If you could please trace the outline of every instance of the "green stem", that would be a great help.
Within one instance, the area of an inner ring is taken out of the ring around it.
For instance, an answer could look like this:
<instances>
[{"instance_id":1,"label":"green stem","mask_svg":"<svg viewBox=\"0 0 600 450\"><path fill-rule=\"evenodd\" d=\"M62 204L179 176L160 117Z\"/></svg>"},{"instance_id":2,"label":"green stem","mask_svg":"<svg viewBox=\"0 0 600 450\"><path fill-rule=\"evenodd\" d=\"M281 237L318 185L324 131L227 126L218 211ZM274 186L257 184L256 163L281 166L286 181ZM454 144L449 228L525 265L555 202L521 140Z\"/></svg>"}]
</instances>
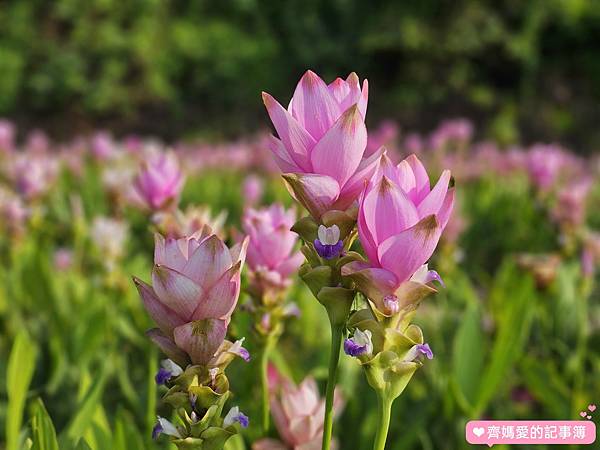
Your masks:
<instances>
[{"instance_id":1,"label":"green stem","mask_svg":"<svg viewBox=\"0 0 600 450\"><path fill-rule=\"evenodd\" d=\"M387 399L386 396L378 392L377 395L378 400L379 416L379 422L376 436L374 446L374 450L385 450L385 446L388 433L391 415L392 400Z\"/></svg>"},{"instance_id":2,"label":"green stem","mask_svg":"<svg viewBox=\"0 0 600 450\"><path fill-rule=\"evenodd\" d=\"M268 363L270 351L270 346L267 340L264 346L261 353L261 378L262 400L262 427L265 435L267 434L269 429L270 413L270 401L269 397L268 374Z\"/></svg>"},{"instance_id":3,"label":"green stem","mask_svg":"<svg viewBox=\"0 0 600 450\"><path fill-rule=\"evenodd\" d=\"M333 416L333 409L334 393L337 380L337 376L341 345L343 338L344 330L344 326L332 325L331 332L331 349L329 365L328 379L326 389L326 402L324 422L322 446L322 450L329 450L332 436Z\"/></svg>"}]
</instances>

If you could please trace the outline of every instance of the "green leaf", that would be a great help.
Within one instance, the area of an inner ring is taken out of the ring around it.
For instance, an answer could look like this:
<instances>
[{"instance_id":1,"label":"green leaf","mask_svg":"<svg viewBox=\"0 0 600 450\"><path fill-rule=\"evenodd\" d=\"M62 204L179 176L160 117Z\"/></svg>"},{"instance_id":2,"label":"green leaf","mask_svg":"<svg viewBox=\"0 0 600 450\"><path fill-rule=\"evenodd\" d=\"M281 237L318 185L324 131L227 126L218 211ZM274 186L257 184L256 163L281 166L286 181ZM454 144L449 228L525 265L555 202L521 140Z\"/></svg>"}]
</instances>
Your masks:
<instances>
[{"instance_id":1,"label":"green leaf","mask_svg":"<svg viewBox=\"0 0 600 450\"><path fill-rule=\"evenodd\" d=\"M551 361L543 362L530 357L523 361L521 373L528 389L533 395L550 413L552 418L570 417L570 408L571 399L570 388L565 383Z\"/></svg>"},{"instance_id":2,"label":"green leaf","mask_svg":"<svg viewBox=\"0 0 600 450\"><path fill-rule=\"evenodd\" d=\"M244 440L240 434L237 434L233 436L225 443L224 450L246 450L246 446L244 442Z\"/></svg>"},{"instance_id":3,"label":"green leaf","mask_svg":"<svg viewBox=\"0 0 600 450\"><path fill-rule=\"evenodd\" d=\"M33 444L30 450L57 450L59 449L54 426L51 419L48 414L41 399L38 398L34 404L32 414L32 434Z\"/></svg>"},{"instance_id":4,"label":"green leaf","mask_svg":"<svg viewBox=\"0 0 600 450\"><path fill-rule=\"evenodd\" d=\"M475 403L477 394L480 388L479 384L484 361L484 337L481 328L481 320L479 310L476 304L471 304L464 315L454 341L453 356L453 377L458 396L458 400L467 411L471 411Z\"/></svg>"},{"instance_id":5,"label":"green leaf","mask_svg":"<svg viewBox=\"0 0 600 450\"><path fill-rule=\"evenodd\" d=\"M17 336L14 343L10 354L8 366L7 379L8 409L6 423L6 450L17 450L19 447L19 434L23 416L23 412L27 393L34 371L37 352L37 348L27 334L23 329Z\"/></svg>"},{"instance_id":6,"label":"green leaf","mask_svg":"<svg viewBox=\"0 0 600 450\"><path fill-rule=\"evenodd\" d=\"M105 368L98 378L95 379L86 392L81 403L77 408L77 413L71 420L67 427L60 437L61 444L71 441L75 441L81 438L91 424L97 407L100 402L107 376L107 369Z\"/></svg>"},{"instance_id":7,"label":"green leaf","mask_svg":"<svg viewBox=\"0 0 600 450\"><path fill-rule=\"evenodd\" d=\"M498 308L495 312L498 321L496 336L490 353L491 359L486 366L481 380L474 412L475 417L480 416L494 396L500 392L503 384L506 380L509 371L523 352L523 347L529 332L532 314L535 304L535 296L533 280L527 275L519 274L513 264L508 264L503 267L492 290L491 296ZM502 308L497 306L502 303Z\"/></svg>"}]
</instances>

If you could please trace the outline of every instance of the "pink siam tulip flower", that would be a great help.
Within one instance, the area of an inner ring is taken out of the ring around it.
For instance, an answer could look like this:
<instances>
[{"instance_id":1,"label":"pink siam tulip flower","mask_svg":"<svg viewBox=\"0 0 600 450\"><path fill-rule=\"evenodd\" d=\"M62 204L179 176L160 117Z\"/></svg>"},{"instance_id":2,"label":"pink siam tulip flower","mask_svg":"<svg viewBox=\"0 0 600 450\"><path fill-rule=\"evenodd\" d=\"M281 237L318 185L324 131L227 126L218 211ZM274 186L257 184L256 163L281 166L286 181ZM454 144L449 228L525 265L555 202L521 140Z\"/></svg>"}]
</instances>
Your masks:
<instances>
[{"instance_id":1,"label":"pink siam tulip flower","mask_svg":"<svg viewBox=\"0 0 600 450\"><path fill-rule=\"evenodd\" d=\"M253 174L246 177L243 184L242 189L244 199L246 205L253 206L257 204L260 200L263 194L264 187L261 178Z\"/></svg>"},{"instance_id":2,"label":"pink siam tulip flower","mask_svg":"<svg viewBox=\"0 0 600 450\"><path fill-rule=\"evenodd\" d=\"M304 259L302 253L292 251L298 239L298 235L290 230L296 219L296 214L294 209L285 210L281 204L274 204L269 207L257 210L253 209L247 209L243 218L243 230L250 238L247 260L255 282L260 286L262 291L270 288L283 289L291 284L290 276L297 271Z\"/></svg>"},{"instance_id":3,"label":"pink siam tulip flower","mask_svg":"<svg viewBox=\"0 0 600 450\"><path fill-rule=\"evenodd\" d=\"M139 136L135 135L129 135L124 139L123 144L124 149L128 152L132 154L138 154L142 151L144 144L143 140Z\"/></svg>"},{"instance_id":4,"label":"pink siam tulip flower","mask_svg":"<svg viewBox=\"0 0 600 450\"><path fill-rule=\"evenodd\" d=\"M208 364L224 341L231 315L237 303L240 291L240 273L245 260L248 239L230 249L215 235L198 233L190 237L179 239L165 239L160 235L156 235L154 266L151 286L136 278L134 280L147 311L159 328L150 331L149 336L164 352L171 359L184 367L189 360L195 364Z\"/></svg>"},{"instance_id":5,"label":"pink siam tulip flower","mask_svg":"<svg viewBox=\"0 0 600 450\"><path fill-rule=\"evenodd\" d=\"M338 78L328 85L312 71L307 71L298 84L287 110L270 95L263 92L263 100L279 138L272 137L269 146L294 196L317 220L329 209L345 210L356 200L366 179L371 177L381 152L377 152L369 157L364 158L367 141L367 132L364 122L367 108L368 84L365 79L361 90L357 74L353 73L345 80Z\"/></svg>"},{"instance_id":6,"label":"pink siam tulip flower","mask_svg":"<svg viewBox=\"0 0 600 450\"><path fill-rule=\"evenodd\" d=\"M439 278L435 271L427 271L425 264L434 252L441 235L449 220L454 202L454 189L448 187L452 177L447 169L431 190L427 172L416 156L411 155L395 167L387 156L383 155L373 179L366 185L359 201L358 228L360 241L368 258L368 262L353 261L342 268L342 273L352 278L375 304L379 311L389 316L396 312L398 297L406 297L409 290Z\"/></svg>"},{"instance_id":7,"label":"pink siam tulip flower","mask_svg":"<svg viewBox=\"0 0 600 450\"><path fill-rule=\"evenodd\" d=\"M316 382L313 378L306 378L299 386L295 386L291 381L278 377L278 386L271 386L271 391L275 391L271 401L271 409L276 427L281 440L271 439L261 439L253 444L252 450L321 450L325 405L325 401L320 398ZM343 407L343 400L337 389L334 401L334 412L339 413Z\"/></svg>"},{"instance_id":8,"label":"pink siam tulip flower","mask_svg":"<svg viewBox=\"0 0 600 450\"><path fill-rule=\"evenodd\" d=\"M159 210L170 206L177 202L184 183L184 176L181 171L177 159L173 153L158 153L150 156L141 169L134 181L134 185L138 193L142 198L149 209L154 210Z\"/></svg>"},{"instance_id":9,"label":"pink siam tulip flower","mask_svg":"<svg viewBox=\"0 0 600 450\"><path fill-rule=\"evenodd\" d=\"M412 154L418 154L422 153L426 146L423 138L420 134L416 133L411 133L405 136L403 143L403 146L407 153Z\"/></svg>"},{"instance_id":10,"label":"pink siam tulip flower","mask_svg":"<svg viewBox=\"0 0 600 450\"><path fill-rule=\"evenodd\" d=\"M0 119L0 153L9 153L14 150L15 142L15 127L13 123L8 120Z\"/></svg>"},{"instance_id":11,"label":"pink siam tulip flower","mask_svg":"<svg viewBox=\"0 0 600 450\"><path fill-rule=\"evenodd\" d=\"M73 251L67 248L59 248L54 252L53 259L53 263L55 268L59 271L63 272L68 270L72 267L73 263L73 257L74 259Z\"/></svg>"},{"instance_id":12,"label":"pink siam tulip flower","mask_svg":"<svg viewBox=\"0 0 600 450\"><path fill-rule=\"evenodd\" d=\"M5 225L12 234L19 235L23 233L27 219L31 214L30 209L25 206L21 198L8 191L0 188L0 217Z\"/></svg>"},{"instance_id":13,"label":"pink siam tulip flower","mask_svg":"<svg viewBox=\"0 0 600 450\"><path fill-rule=\"evenodd\" d=\"M58 161L53 157L42 153L38 154L34 154L27 152L14 157L9 167L9 176L14 183L15 190L27 200L29 200L40 197L48 191L55 180L58 173Z\"/></svg>"},{"instance_id":14,"label":"pink siam tulip flower","mask_svg":"<svg viewBox=\"0 0 600 450\"><path fill-rule=\"evenodd\" d=\"M102 256L103 260L107 265L109 269L114 268L114 264L123 256L128 235L128 223L111 217L98 216L93 220L90 232L91 239Z\"/></svg>"},{"instance_id":15,"label":"pink siam tulip flower","mask_svg":"<svg viewBox=\"0 0 600 450\"><path fill-rule=\"evenodd\" d=\"M47 152L50 148L50 142L48 136L41 130L34 130L28 134L25 146L25 148L28 152L36 154L43 154Z\"/></svg>"},{"instance_id":16,"label":"pink siam tulip flower","mask_svg":"<svg viewBox=\"0 0 600 450\"><path fill-rule=\"evenodd\" d=\"M91 143L91 153L94 159L98 161L104 161L108 159L112 156L116 149L116 145L112 137L108 132L104 131L100 131L95 134L92 138Z\"/></svg>"},{"instance_id":17,"label":"pink siam tulip flower","mask_svg":"<svg viewBox=\"0 0 600 450\"><path fill-rule=\"evenodd\" d=\"M369 156L376 152L383 146L389 146L399 136L399 127L394 121L386 120L381 123L378 128L370 132L368 136L367 145L365 153L365 156Z\"/></svg>"},{"instance_id":18,"label":"pink siam tulip flower","mask_svg":"<svg viewBox=\"0 0 600 450\"><path fill-rule=\"evenodd\" d=\"M557 145L551 144L536 144L528 151L527 156L526 167L533 184L543 191L549 190L561 177L579 170L579 164L575 157L569 154L563 149Z\"/></svg>"},{"instance_id":19,"label":"pink siam tulip flower","mask_svg":"<svg viewBox=\"0 0 600 450\"><path fill-rule=\"evenodd\" d=\"M471 140L474 130L473 125L468 119L454 119L442 122L432 134L430 138L430 147L433 149L441 149L452 143L463 145L467 143Z\"/></svg>"},{"instance_id":20,"label":"pink siam tulip flower","mask_svg":"<svg viewBox=\"0 0 600 450\"><path fill-rule=\"evenodd\" d=\"M558 194L557 201L553 208L552 215L553 219L557 222L564 225L574 227L580 226L584 223L586 214L586 204L587 198L593 183L592 179L586 178L577 180L561 188Z\"/></svg>"}]
</instances>

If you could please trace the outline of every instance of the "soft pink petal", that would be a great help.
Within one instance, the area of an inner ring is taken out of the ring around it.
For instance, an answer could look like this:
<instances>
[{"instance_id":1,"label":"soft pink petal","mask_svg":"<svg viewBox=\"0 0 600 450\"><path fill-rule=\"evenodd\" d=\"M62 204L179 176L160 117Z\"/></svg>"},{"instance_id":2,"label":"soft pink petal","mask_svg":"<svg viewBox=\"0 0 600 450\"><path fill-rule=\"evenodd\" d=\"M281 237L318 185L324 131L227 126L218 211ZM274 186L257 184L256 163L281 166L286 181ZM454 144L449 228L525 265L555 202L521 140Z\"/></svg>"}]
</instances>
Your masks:
<instances>
[{"instance_id":1,"label":"soft pink petal","mask_svg":"<svg viewBox=\"0 0 600 450\"><path fill-rule=\"evenodd\" d=\"M451 175L449 170L445 170L440 177L440 179L431 191L421 202L418 207L419 217L425 217L432 214L438 214L446 196Z\"/></svg>"},{"instance_id":2,"label":"soft pink petal","mask_svg":"<svg viewBox=\"0 0 600 450\"><path fill-rule=\"evenodd\" d=\"M430 182L429 177L425 168L421 162L416 155L413 154L408 157L405 160L411 168L415 178L416 194L417 204L421 202L427 195L430 191Z\"/></svg>"},{"instance_id":3,"label":"soft pink petal","mask_svg":"<svg viewBox=\"0 0 600 450\"><path fill-rule=\"evenodd\" d=\"M303 416L299 416L293 417L290 421L290 431L297 443L305 443L313 438L319 432L319 428L322 426L314 416L310 415L305 415Z\"/></svg>"},{"instance_id":4,"label":"soft pink petal","mask_svg":"<svg viewBox=\"0 0 600 450\"><path fill-rule=\"evenodd\" d=\"M320 450L322 442L322 432L307 442L304 442L294 447L294 450ZM336 450L335 438L331 443L331 450Z\"/></svg>"},{"instance_id":5,"label":"soft pink petal","mask_svg":"<svg viewBox=\"0 0 600 450\"><path fill-rule=\"evenodd\" d=\"M337 199L340 191L338 183L335 179L325 175L309 174L285 174L284 177L293 197L307 209L315 219L320 219L321 215L330 209Z\"/></svg>"},{"instance_id":6,"label":"soft pink petal","mask_svg":"<svg viewBox=\"0 0 600 450\"><path fill-rule=\"evenodd\" d=\"M183 270L184 274L206 290L210 288L232 265L232 261L230 252L226 245L216 235L212 235L202 243L190 257L186 265Z\"/></svg>"},{"instance_id":7,"label":"soft pink petal","mask_svg":"<svg viewBox=\"0 0 600 450\"><path fill-rule=\"evenodd\" d=\"M156 295L153 288L138 278L134 277L133 279L146 310L153 320L166 335L171 335L174 328L186 322L176 314L177 313L163 304Z\"/></svg>"},{"instance_id":8,"label":"soft pink petal","mask_svg":"<svg viewBox=\"0 0 600 450\"><path fill-rule=\"evenodd\" d=\"M438 243L441 233L441 228L436 216L432 215L426 217L410 228L396 235L392 236L380 244L378 251L379 259L381 266L394 273L400 282L408 280L416 270L420 267L430 258Z\"/></svg>"},{"instance_id":9,"label":"soft pink petal","mask_svg":"<svg viewBox=\"0 0 600 450\"><path fill-rule=\"evenodd\" d=\"M223 341L225 337L227 329L226 322L222 320L210 319L206 319L201 321L191 322L177 327L174 331L174 339L177 346L185 351L190 357L194 364L205 364L209 362Z\"/></svg>"},{"instance_id":10,"label":"soft pink petal","mask_svg":"<svg viewBox=\"0 0 600 450\"><path fill-rule=\"evenodd\" d=\"M376 303L379 308L383 306L382 300L385 296L394 293L400 284L394 273L386 269L371 267L368 264L357 261L342 266L342 275L349 277L355 282L360 291L364 293L367 297Z\"/></svg>"},{"instance_id":11,"label":"soft pink petal","mask_svg":"<svg viewBox=\"0 0 600 450\"><path fill-rule=\"evenodd\" d=\"M374 181L379 181L384 175L400 188L406 193L410 187L412 183L414 185L414 176L411 183L410 177L407 179L404 175L403 171L396 167L388 156L386 151L379 159L375 171L373 178ZM412 175L411 171L408 175Z\"/></svg>"},{"instance_id":12,"label":"soft pink petal","mask_svg":"<svg viewBox=\"0 0 600 450\"><path fill-rule=\"evenodd\" d=\"M364 201L367 192L370 188L370 184L367 184L359 199L359 211L357 221L359 239L364 251L372 265L379 265L377 253L377 245L375 242L374 237L367 225L365 216Z\"/></svg>"},{"instance_id":13,"label":"soft pink petal","mask_svg":"<svg viewBox=\"0 0 600 450\"><path fill-rule=\"evenodd\" d=\"M341 104L350 93L350 88L346 82L346 81L338 77L331 83L328 86L329 91L334 98L337 103Z\"/></svg>"},{"instance_id":14,"label":"soft pink petal","mask_svg":"<svg viewBox=\"0 0 600 450\"><path fill-rule=\"evenodd\" d=\"M342 189L333 209L346 210L357 198L362 190L364 189L366 181L370 180L375 171L379 160L385 152L385 148L382 147L367 158L363 158L355 172L345 184Z\"/></svg>"},{"instance_id":15,"label":"soft pink petal","mask_svg":"<svg viewBox=\"0 0 600 450\"><path fill-rule=\"evenodd\" d=\"M233 264L239 261L241 262L241 266L240 270L243 269L246 258L249 245L249 237L245 236L241 242L236 243L230 250L231 259Z\"/></svg>"},{"instance_id":16,"label":"soft pink petal","mask_svg":"<svg viewBox=\"0 0 600 450\"><path fill-rule=\"evenodd\" d=\"M281 404L277 399L273 396L270 403L272 416L279 435L287 444L292 445L294 444L294 438L289 429L289 420L285 413Z\"/></svg>"},{"instance_id":17,"label":"soft pink petal","mask_svg":"<svg viewBox=\"0 0 600 450\"><path fill-rule=\"evenodd\" d=\"M366 223L376 243L381 243L389 237L395 235L412 226L418 222L419 218L417 211L414 205L404 192L387 177L383 176L372 188L366 195L363 204L364 215Z\"/></svg>"},{"instance_id":18,"label":"soft pink petal","mask_svg":"<svg viewBox=\"0 0 600 450\"><path fill-rule=\"evenodd\" d=\"M149 330L145 333L148 338L163 351L165 355L183 368L186 368L189 363L189 357L184 351L177 347L174 341L170 338L164 335L161 329L155 328Z\"/></svg>"},{"instance_id":19,"label":"soft pink petal","mask_svg":"<svg viewBox=\"0 0 600 450\"><path fill-rule=\"evenodd\" d=\"M363 118L356 107L351 107L346 111L317 143L311 152L311 160L314 172L321 174L328 175L337 180L340 186L344 185L354 173L359 165L366 147L367 133Z\"/></svg>"},{"instance_id":20,"label":"soft pink petal","mask_svg":"<svg viewBox=\"0 0 600 450\"><path fill-rule=\"evenodd\" d=\"M197 320L207 318L219 318L228 319L236 305L238 299L240 282L240 264L239 262L222 275L222 276L209 290L199 303L191 318L193 320Z\"/></svg>"},{"instance_id":21,"label":"soft pink petal","mask_svg":"<svg viewBox=\"0 0 600 450\"><path fill-rule=\"evenodd\" d=\"M186 255L183 254L177 240L170 238L165 239L162 235L155 233L155 251L154 260L155 264L166 266L181 272L187 261Z\"/></svg>"},{"instance_id":22,"label":"soft pink petal","mask_svg":"<svg viewBox=\"0 0 600 450\"><path fill-rule=\"evenodd\" d=\"M316 141L273 97L266 93L263 93L263 100L273 124L290 157L303 172L311 172L312 168L310 162L310 150L315 146Z\"/></svg>"},{"instance_id":23,"label":"soft pink petal","mask_svg":"<svg viewBox=\"0 0 600 450\"><path fill-rule=\"evenodd\" d=\"M278 166L283 173L296 172L303 172L303 168L302 170L291 157L283 144L281 140L271 135L267 141L267 146L271 151L276 162Z\"/></svg>"},{"instance_id":24,"label":"soft pink petal","mask_svg":"<svg viewBox=\"0 0 600 450\"><path fill-rule=\"evenodd\" d=\"M181 317L190 317L196 308L200 299L203 294L202 288L193 281L181 273L167 267L158 265L153 268L152 276L153 288L160 301L174 311Z\"/></svg>"},{"instance_id":25,"label":"soft pink petal","mask_svg":"<svg viewBox=\"0 0 600 450\"><path fill-rule=\"evenodd\" d=\"M291 114L298 122L302 126L311 134L314 139L318 141L327 131L339 116L341 112L337 103L331 95L324 81L312 71L308 70L303 76L299 82L294 93L290 106Z\"/></svg>"},{"instance_id":26,"label":"soft pink petal","mask_svg":"<svg viewBox=\"0 0 600 450\"><path fill-rule=\"evenodd\" d=\"M314 379L309 377L304 380L299 387L294 386L290 383L284 386L282 394L282 405L287 417L291 418L312 413L318 404L319 402L319 395L316 383Z\"/></svg>"},{"instance_id":27,"label":"soft pink petal","mask_svg":"<svg viewBox=\"0 0 600 450\"><path fill-rule=\"evenodd\" d=\"M304 256L301 252L297 252L279 264L275 269L281 276L285 278L288 277L297 271L304 261Z\"/></svg>"},{"instance_id":28,"label":"soft pink petal","mask_svg":"<svg viewBox=\"0 0 600 450\"><path fill-rule=\"evenodd\" d=\"M455 194L455 188L450 188L447 193L443 203L439 211L437 216L440 223L440 226L442 230L445 228L451 216L452 211L454 206Z\"/></svg>"},{"instance_id":29,"label":"soft pink petal","mask_svg":"<svg viewBox=\"0 0 600 450\"><path fill-rule=\"evenodd\" d=\"M264 438L257 441L252 444L252 450L290 450L287 446L278 440L268 438Z\"/></svg>"}]
</instances>

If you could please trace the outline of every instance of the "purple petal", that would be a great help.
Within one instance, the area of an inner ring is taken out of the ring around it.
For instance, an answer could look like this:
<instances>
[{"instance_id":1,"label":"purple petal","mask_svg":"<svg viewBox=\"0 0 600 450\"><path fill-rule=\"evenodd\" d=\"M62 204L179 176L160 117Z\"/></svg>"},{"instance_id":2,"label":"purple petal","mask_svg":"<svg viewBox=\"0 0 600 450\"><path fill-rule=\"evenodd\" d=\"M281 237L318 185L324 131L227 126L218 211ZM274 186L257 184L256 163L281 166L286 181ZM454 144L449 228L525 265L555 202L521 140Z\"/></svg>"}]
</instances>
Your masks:
<instances>
[{"instance_id":1,"label":"purple petal","mask_svg":"<svg viewBox=\"0 0 600 450\"><path fill-rule=\"evenodd\" d=\"M337 243L332 245L322 244L319 239L315 239L314 243L315 249L320 256L325 259L329 260L339 256L343 249L343 243L340 239Z\"/></svg>"},{"instance_id":2,"label":"purple petal","mask_svg":"<svg viewBox=\"0 0 600 450\"><path fill-rule=\"evenodd\" d=\"M429 360L433 359L433 353L428 343L423 343L425 344L421 344L417 345L417 350L422 354L426 356Z\"/></svg>"},{"instance_id":3,"label":"purple petal","mask_svg":"<svg viewBox=\"0 0 600 450\"><path fill-rule=\"evenodd\" d=\"M348 355L353 357L357 357L367 352L367 346L365 345L359 345L355 343L352 339L346 339L344 342L344 352Z\"/></svg>"},{"instance_id":4,"label":"purple petal","mask_svg":"<svg viewBox=\"0 0 600 450\"><path fill-rule=\"evenodd\" d=\"M166 369L161 367L155 376L155 381L157 385L163 385L172 377L172 373Z\"/></svg>"}]
</instances>

